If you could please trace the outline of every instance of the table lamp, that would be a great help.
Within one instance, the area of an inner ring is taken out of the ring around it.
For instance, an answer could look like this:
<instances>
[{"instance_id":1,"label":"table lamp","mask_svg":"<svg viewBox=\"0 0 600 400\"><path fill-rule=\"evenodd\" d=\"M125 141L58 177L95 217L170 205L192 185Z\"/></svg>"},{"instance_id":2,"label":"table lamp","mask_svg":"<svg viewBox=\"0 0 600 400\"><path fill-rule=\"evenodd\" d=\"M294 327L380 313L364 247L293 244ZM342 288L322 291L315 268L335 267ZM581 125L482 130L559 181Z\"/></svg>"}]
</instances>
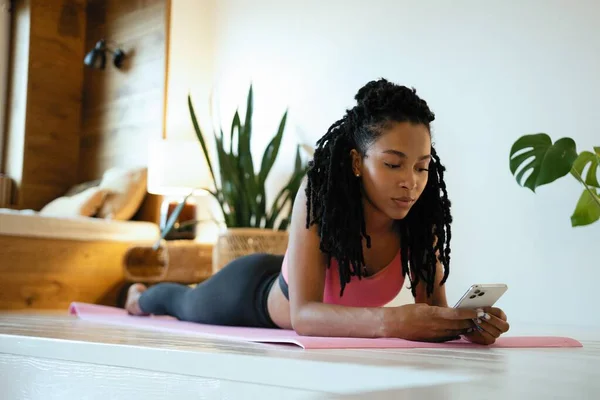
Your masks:
<instances>
[{"instance_id":1,"label":"table lamp","mask_svg":"<svg viewBox=\"0 0 600 400\"><path fill-rule=\"evenodd\" d=\"M189 194L194 192L187 200L177 220L176 227L165 239L169 240L182 239L195 239L195 223L189 224L184 227L178 228L178 224L188 221L195 221L197 217L197 205L194 197L209 195L205 189L214 190L214 186L208 165L200 144L198 140L172 139L150 140L149 146L148 169L148 192L159 195L164 197L160 213L160 230L164 228L169 217L178 204Z\"/></svg>"}]
</instances>

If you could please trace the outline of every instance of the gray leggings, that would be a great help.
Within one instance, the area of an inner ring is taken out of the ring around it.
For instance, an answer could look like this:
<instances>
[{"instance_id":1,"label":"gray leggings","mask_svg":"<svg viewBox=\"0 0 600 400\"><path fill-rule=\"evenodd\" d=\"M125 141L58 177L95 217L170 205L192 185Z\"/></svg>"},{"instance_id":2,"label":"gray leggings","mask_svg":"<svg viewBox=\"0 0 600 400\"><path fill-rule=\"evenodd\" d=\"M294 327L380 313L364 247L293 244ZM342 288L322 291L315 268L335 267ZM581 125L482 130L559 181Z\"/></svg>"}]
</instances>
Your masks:
<instances>
[{"instance_id":1,"label":"gray leggings","mask_svg":"<svg viewBox=\"0 0 600 400\"><path fill-rule=\"evenodd\" d=\"M278 328L269 316L267 306L267 299L270 288L280 273L283 260L283 256L258 253L241 257L231 262L210 278L193 288L178 283L160 283L150 287L140 296L139 305L143 312L156 315L169 315L184 321L218 325L272 328Z\"/></svg>"}]
</instances>

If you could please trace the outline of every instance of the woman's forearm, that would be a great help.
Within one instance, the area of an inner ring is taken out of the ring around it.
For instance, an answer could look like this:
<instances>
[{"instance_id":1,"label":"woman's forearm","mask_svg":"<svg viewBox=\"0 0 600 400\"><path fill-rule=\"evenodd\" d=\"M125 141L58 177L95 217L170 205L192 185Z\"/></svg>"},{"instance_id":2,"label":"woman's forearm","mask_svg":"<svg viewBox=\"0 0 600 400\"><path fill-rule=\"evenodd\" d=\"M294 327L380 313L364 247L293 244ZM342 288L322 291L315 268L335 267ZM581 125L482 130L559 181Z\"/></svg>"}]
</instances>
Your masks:
<instances>
[{"instance_id":1,"label":"woman's forearm","mask_svg":"<svg viewBox=\"0 0 600 400\"><path fill-rule=\"evenodd\" d=\"M393 309L386 307L351 307L314 302L310 302L302 306L292 317L292 324L295 331L300 335L307 336L350 337L362 337L369 338L394 336L390 331L390 319Z\"/></svg>"}]
</instances>

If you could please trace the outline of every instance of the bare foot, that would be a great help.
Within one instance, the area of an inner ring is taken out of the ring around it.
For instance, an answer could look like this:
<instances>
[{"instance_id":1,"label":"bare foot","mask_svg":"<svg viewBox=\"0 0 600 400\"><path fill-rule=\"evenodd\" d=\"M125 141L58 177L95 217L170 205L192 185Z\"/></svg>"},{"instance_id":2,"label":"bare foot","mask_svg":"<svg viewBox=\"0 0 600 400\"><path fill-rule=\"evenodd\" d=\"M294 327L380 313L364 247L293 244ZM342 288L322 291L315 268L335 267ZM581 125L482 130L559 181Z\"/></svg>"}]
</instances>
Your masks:
<instances>
[{"instance_id":1,"label":"bare foot","mask_svg":"<svg viewBox=\"0 0 600 400\"><path fill-rule=\"evenodd\" d=\"M147 288L146 286L140 283L137 283L130 286L128 290L127 297L125 304L125 308L129 314L140 316L141 315L149 315L141 311L139 304L139 297Z\"/></svg>"}]
</instances>

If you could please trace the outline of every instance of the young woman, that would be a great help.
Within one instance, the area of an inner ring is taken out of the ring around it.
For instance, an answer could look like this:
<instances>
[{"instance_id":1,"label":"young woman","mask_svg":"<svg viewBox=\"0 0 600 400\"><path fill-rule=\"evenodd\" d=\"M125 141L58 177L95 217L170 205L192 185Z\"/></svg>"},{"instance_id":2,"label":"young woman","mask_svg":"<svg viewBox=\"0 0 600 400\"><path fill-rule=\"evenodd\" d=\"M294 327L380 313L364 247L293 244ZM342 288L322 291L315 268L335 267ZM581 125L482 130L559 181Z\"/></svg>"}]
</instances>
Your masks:
<instances>
[{"instance_id":1,"label":"young woman","mask_svg":"<svg viewBox=\"0 0 600 400\"><path fill-rule=\"evenodd\" d=\"M449 275L451 224L450 203L443 177L445 169L432 145L430 127L434 117L426 102L417 96L415 90L380 79L369 83L359 90L355 97L357 104L335 123L319 141L305 181L295 200L289 234L289 246L285 256L254 254L239 258L193 289L175 283L162 283L148 288L138 283L129 289L126 309L133 315L170 315L185 321L221 325L293 329L300 335L360 337L391 337L422 341L446 341L463 336L474 343L491 344L509 329L506 316L501 309L459 310L448 307L444 285ZM384 308L402 289L408 277L415 304Z\"/></svg>"}]
</instances>

